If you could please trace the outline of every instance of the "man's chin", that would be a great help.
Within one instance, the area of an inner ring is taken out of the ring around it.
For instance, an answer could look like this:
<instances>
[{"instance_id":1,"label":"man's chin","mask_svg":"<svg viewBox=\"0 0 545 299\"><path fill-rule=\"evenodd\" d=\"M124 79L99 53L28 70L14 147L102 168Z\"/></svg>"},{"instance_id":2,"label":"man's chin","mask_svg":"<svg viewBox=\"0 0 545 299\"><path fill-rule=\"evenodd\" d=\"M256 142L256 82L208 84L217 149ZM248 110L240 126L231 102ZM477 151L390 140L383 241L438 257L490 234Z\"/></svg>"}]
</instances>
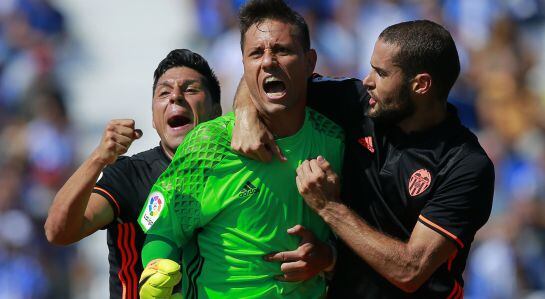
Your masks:
<instances>
[{"instance_id":1,"label":"man's chin","mask_svg":"<svg viewBox=\"0 0 545 299\"><path fill-rule=\"evenodd\" d=\"M368 117L374 119L378 117L380 117L380 111L379 111L377 106L373 107L369 107L365 114Z\"/></svg>"},{"instance_id":2,"label":"man's chin","mask_svg":"<svg viewBox=\"0 0 545 299\"><path fill-rule=\"evenodd\" d=\"M170 146L175 148L182 143L186 136L193 127L192 127L186 131L185 130L183 131L177 132L177 134L165 134L165 137L166 141Z\"/></svg>"},{"instance_id":3,"label":"man's chin","mask_svg":"<svg viewBox=\"0 0 545 299\"><path fill-rule=\"evenodd\" d=\"M390 111L378 110L368 111L367 116L372 119L375 123L388 126L395 125L399 123L408 117L414 112L410 109L404 109L406 110Z\"/></svg>"}]
</instances>

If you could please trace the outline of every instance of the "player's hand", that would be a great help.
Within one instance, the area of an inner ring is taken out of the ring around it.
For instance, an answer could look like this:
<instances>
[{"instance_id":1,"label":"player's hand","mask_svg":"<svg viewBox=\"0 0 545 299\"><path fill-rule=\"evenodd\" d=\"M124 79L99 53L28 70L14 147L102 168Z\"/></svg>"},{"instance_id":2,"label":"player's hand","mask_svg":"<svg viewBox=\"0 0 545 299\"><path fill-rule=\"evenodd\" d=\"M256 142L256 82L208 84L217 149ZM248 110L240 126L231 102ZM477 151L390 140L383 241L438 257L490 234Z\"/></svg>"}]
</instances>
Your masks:
<instances>
[{"instance_id":1,"label":"player's hand","mask_svg":"<svg viewBox=\"0 0 545 299\"><path fill-rule=\"evenodd\" d=\"M299 246L296 250L282 252L266 255L264 259L270 262L281 262L281 270L284 274L275 278L281 281L294 282L308 280L324 270L331 267L334 261L333 251L329 244L322 242L309 230L300 225L296 225L288 230L288 234L300 236L301 240Z\"/></svg>"},{"instance_id":2,"label":"player's hand","mask_svg":"<svg viewBox=\"0 0 545 299\"><path fill-rule=\"evenodd\" d=\"M172 294L173 287L179 283L181 279L180 265L172 260L166 259L156 259L149 262L143 271L139 283L139 290L140 298L144 299L153 298L163 298L167 299L178 298L182 298L180 294Z\"/></svg>"},{"instance_id":3,"label":"player's hand","mask_svg":"<svg viewBox=\"0 0 545 299\"><path fill-rule=\"evenodd\" d=\"M115 162L118 156L125 154L134 140L139 139L142 135L142 131L138 129L135 129L135 121L131 119L114 119L109 122L105 129L100 143L93 153L98 160L105 165L111 164Z\"/></svg>"},{"instance_id":4,"label":"player's hand","mask_svg":"<svg viewBox=\"0 0 545 299\"><path fill-rule=\"evenodd\" d=\"M270 162L275 157L282 161L286 161L286 160L277 144L274 142L274 137L260 119L255 111L251 111L247 108L241 108L236 111L235 125L233 129L232 136L231 146L233 150L251 159L263 162Z\"/></svg>"},{"instance_id":5,"label":"player's hand","mask_svg":"<svg viewBox=\"0 0 545 299\"><path fill-rule=\"evenodd\" d=\"M340 195L340 181L338 175L333 171L329 162L320 156L316 159L308 160L303 162L297 169L296 184L299 192L310 207L318 213L330 202L338 202Z\"/></svg>"}]
</instances>

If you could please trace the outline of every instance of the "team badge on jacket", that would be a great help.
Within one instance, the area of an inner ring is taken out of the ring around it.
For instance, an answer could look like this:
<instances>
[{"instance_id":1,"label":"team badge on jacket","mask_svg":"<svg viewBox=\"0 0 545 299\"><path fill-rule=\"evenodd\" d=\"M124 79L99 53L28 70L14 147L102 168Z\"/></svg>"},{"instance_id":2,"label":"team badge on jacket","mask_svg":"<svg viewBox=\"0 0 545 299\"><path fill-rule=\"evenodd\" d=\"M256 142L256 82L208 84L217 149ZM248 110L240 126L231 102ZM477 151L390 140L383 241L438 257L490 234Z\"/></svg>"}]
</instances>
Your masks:
<instances>
[{"instance_id":1,"label":"team badge on jacket","mask_svg":"<svg viewBox=\"0 0 545 299\"><path fill-rule=\"evenodd\" d=\"M419 169L412 174L409 180L408 186L409 194L413 197L417 196L421 194L428 189L429 185L430 187L432 177L429 171L425 169Z\"/></svg>"}]
</instances>

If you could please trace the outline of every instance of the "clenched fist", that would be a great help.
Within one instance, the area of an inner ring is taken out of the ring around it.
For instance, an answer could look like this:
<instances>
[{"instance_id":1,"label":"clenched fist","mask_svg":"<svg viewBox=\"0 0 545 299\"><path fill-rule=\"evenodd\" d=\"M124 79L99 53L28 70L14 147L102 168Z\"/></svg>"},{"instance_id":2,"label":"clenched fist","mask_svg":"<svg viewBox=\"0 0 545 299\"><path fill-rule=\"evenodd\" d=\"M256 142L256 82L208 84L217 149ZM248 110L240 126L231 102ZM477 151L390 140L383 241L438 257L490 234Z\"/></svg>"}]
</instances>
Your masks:
<instances>
[{"instance_id":1,"label":"clenched fist","mask_svg":"<svg viewBox=\"0 0 545 299\"><path fill-rule=\"evenodd\" d=\"M135 129L135 121L131 119L114 119L109 122L105 129L100 143L93 153L93 154L99 161L105 165L111 164L115 162L118 156L125 154L134 140L139 139L142 135L142 131L139 129Z\"/></svg>"},{"instance_id":2,"label":"clenched fist","mask_svg":"<svg viewBox=\"0 0 545 299\"><path fill-rule=\"evenodd\" d=\"M340 181L338 175L333 171L329 162L319 155L316 159L308 160L303 162L297 169L296 183L299 193L301 194L308 206L318 213L330 202L336 202L340 201Z\"/></svg>"}]
</instances>

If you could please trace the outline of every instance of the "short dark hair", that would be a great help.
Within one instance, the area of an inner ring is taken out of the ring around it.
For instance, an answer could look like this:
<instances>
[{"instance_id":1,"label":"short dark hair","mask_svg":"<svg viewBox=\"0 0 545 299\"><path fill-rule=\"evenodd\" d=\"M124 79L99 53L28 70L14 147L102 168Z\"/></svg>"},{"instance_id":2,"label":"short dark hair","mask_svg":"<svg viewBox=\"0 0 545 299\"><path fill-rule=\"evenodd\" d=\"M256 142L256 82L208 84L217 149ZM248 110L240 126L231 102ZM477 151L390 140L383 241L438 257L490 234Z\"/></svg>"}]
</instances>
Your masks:
<instances>
[{"instance_id":1,"label":"short dark hair","mask_svg":"<svg viewBox=\"0 0 545 299\"><path fill-rule=\"evenodd\" d=\"M458 53L453 39L451 35L443 26L428 20L416 20L412 21L404 22L387 27L378 38L387 43L393 44L399 47L397 55L393 58L393 62L402 69L407 80L422 72L427 72L432 76L433 82L437 87L438 96L443 99L446 99L460 72L460 63Z\"/></svg>"},{"instance_id":2,"label":"short dark hair","mask_svg":"<svg viewBox=\"0 0 545 299\"><path fill-rule=\"evenodd\" d=\"M252 25L257 23L258 24L267 19L282 21L293 26L296 31L294 33L298 35L300 43L305 51L310 50L310 39L308 27L304 19L300 14L293 10L282 0L250 0L242 7L239 13L239 18L241 34L241 40L240 42L242 51L244 50L245 34Z\"/></svg>"},{"instance_id":3,"label":"short dark hair","mask_svg":"<svg viewBox=\"0 0 545 299\"><path fill-rule=\"evenodd\" d=\"M218 79L206 60L200 55L187 49L175 49L170 52L159 64L154 73L153 93L155 91L158 79L171 68L180 67L188 67L198 72L205 78L204 83L208 89L212 98L213 103L220 103L220 95L221 97L220 85Z\"/></svg>"}]
</instances>

